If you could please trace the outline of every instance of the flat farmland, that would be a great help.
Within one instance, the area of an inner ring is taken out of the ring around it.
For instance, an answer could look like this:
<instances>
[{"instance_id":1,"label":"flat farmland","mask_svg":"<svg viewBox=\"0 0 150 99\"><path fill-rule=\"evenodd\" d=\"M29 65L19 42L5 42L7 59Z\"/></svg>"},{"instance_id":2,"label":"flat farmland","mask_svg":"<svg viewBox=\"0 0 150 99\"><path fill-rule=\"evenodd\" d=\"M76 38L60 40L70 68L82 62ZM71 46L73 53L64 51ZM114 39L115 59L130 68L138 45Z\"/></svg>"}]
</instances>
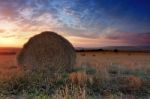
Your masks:
<instances>
[{"instance_id":1,"label":"flat farmland","mask_svg":"<svg viewBox=\"0 0 150 99\"><path fill-rule=\"evenodd\" d=\"M90 52L77 52L76 66L74 67L76 68L75 72L71 73L67 76L67 79L74 85L78 88L77 86L80 86L79 90L75 89L69 89L69 87L63 89L57 89L55 94L54 92L51 96L43 94L39 97L50 97L54 99L61 97L61 98L65 95L61 93L56 93L61 91L63 92L67 90L69 90L75 94L71 95L67 94L67 96L65 97L73 97L77 99L93 99L93 98L90 97L95 97L94 99L105 99L106 97L112 99L138 99L139 97L142 99L149 99L150 93L150 53L146 52L120 52L106 51L102 51L96 52L98 51L94 51ZM4 53L0 55L0 77L1 83L4 79L4 81L8 80L13 85L15 81L15 86L16 84L16 80L12 81L12 79L13 78L22 75L23 73L22 69L17 64L16 58L16 54L14 54ZM5 96L12 97L18 96L16 95L20 92L16 91L13 95L6 89L2 89L2 86L0 90L1 94L5 93L4 90L8 93L10 93ZM20 97L30 97L32 96L28 93L28 89L25 96L21 95ZM33 95L32 98L37 98L40 96L36 95L33 91ZM17 84L19 85L25 82L20 82L17 80ZM9 86L3 85L4 88L11 87ZM82 97L77 97L80 92L81 96ZM87 85L84 88L83 85ZM89 93L93 93L94 94L89 94ZM30 81L32 82L31 78L30 80ZM45 98L48 99L50 98Z\"/></svg>"},{"instance_id":2,"label":"flat farmland","mask_svg":"<svg viewBox=\"0 0 150 99\"><path fill-rule=\"evenodd\" d=\"M98 67L98 68L105 67L103 68L108 67L113 65L114 66L126 67L124 68L134 69L134 70L136 69L148 71L150 70L150 53L142 52L113 52L109 51L105 52L105 51L103 52L78 52L77 55L77 66L80 66L84 64L87 64Z\"/></svg>"}]
</instances>

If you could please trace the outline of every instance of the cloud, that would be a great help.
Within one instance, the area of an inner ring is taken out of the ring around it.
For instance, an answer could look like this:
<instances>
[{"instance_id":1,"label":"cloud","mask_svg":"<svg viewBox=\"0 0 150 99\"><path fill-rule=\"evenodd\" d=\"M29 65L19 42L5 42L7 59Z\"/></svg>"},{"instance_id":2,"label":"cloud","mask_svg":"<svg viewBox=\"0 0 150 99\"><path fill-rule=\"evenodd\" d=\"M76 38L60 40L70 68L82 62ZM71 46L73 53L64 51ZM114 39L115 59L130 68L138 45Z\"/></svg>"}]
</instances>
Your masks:
<instances>
[{"instance_id":1,"label":"cloud","mask_svg":"<svg viewBox=\"0 0 150 99\"><path fill-rule=\"evenodd\" d=\"M105 1L107 0L72 0L74 1L68 0L0 0L0 29L1 37L9 39L9 38L22 39L27 39L34 35L39 33L43 31L54 31L65 37L71 37L72 42L77 45L78 44L83 46L84 44L87 46L94 46L114 44L118 45L119 44L149 44L150 22L150 16L148 2L146 2L146 5L140 2L139 5L134 0L129 2L129 0L124 1L120 1L116 0L115 2L111 0ZM82 41L82 43L78 41Z\"/></svg>"},{"instance_id":2,"label":"cloud","mask_svg":"<svg viewBox=\"0 0 150 99\"><path fill-rule=\"evenodd\" d=\"M6 31L4 29L0 29L0 33L4 33Z\"/></svg>"},{"instance_id":3,"label":"cloud","mask_svg":"<svg viewBox=\"0 0 150 99\"><path fill-rule=\"evenodd\" d=\"M150 45L150 33L114 33L116 34L112 34L106 35L106 38L112 40L116 41L120 41L126 43L134 45Z\"/></svg>"}]
</instances>

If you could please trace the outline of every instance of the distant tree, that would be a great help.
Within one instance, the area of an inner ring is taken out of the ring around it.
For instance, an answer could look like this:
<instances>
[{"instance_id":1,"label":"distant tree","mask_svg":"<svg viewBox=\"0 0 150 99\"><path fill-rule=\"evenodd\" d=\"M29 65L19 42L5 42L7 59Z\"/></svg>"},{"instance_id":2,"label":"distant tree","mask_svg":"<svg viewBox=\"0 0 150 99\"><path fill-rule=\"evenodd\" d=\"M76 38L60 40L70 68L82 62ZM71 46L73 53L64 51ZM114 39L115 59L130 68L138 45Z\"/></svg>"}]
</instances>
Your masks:
<instances>
[{"instance_id":1,"label":"distant tree","mask_svg":"<svg viewBox=\"0 0 150 99\"><path fill-rule=\"evenodd\" d=\"M102 49L98 49L98 51L105 51Z\"/></svg>"},{"instance_id":2,"label":"distant tree","mask_svg":"<svg viewBox=\"0 0 150 99\"><path fill-rule=\"evenodd\" d=\"M117 52L118 52L118 49L115 49L112 51Z\"/></svg>"}]
</instances>

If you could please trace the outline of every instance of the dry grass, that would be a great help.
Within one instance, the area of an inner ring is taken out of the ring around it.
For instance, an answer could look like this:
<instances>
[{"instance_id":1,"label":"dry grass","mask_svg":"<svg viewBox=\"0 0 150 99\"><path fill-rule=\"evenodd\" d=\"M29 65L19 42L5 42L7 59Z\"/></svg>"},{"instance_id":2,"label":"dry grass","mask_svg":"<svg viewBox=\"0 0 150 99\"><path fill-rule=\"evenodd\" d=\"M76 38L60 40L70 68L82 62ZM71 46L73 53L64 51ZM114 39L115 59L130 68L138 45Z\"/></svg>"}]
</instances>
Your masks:
<instances>
[{"instance_id":1,"label":"dry grass","mask_svg":"<svg viewBox=\"0 0 150 99\"><path fill-rule=\"evenodd\" d=\"M14 96L14 95L11 97L27 97L30 99L36 98L43 99L98 99L138 99L139 97L142 99L148 99L148 96L150 96L150 53L125 53L117 52L119 53L107 52L80 52L82 53L77 53L77 58L76 69L73 73L69 74L65 74L64 78L59 77L54 80L54 78L46 78L42 79L43 83L38 83L39 79L38 78L40 75L27 78L20 78L13 81L9 82L7 86L11 85L12 89L19 85L24 84L20 87L24 89L24 91L21 91L25 94L21 95ZM13 55L0 55L0 79L10 79L15 76L16 78L17 76L15 75L21 75L22 72L20 68L16 67L16 61L14 57L16 57ZM32 89L25 90L26 86L30 86L31 88ZM5 86L5 90L7 90L7 87ZM20 94L21 90L17 92ZM55 83L51 83L53 80ZM58 78L60 80L57 82ZM3 90L1 89L0 89L1 92ZM53 91L50 90L53 89ZM45 91L40 91L43 90Z\"/></svg>"},{"instance_id":2,"label":"dry grass","mask_svg":"<svg viewBox=\"0 0 150 99\"><path fill-rule=\"evenodd\" d=\"M87 81L88 77L86 73L84 72L74 72L69 75L69 80L74 84L80 85L84 85Z\"/></svg>"},{"instance_id":3,"label":"dry grass","mask_svg":"<svg viewBox=\"0 0 150 99\"><path fill-rule=\"evenodd\" d=\"M139 90L142 86L143 82L139 77L133 76L128 76L127 79L127 83L126 83L128 86L127 90L128 89L135 90Z\"/></svg>"},{"instance_id":4,"label":"dry grass","mask_svg":"<svg viewBox=\"0 0 150 99\"><path fill-rule=\"evenodd\" d=\"M130 52L116 52L118 53L110 52L80 52L79 54L78 52L77 59L77 66L80 66L85 63L88 64L92 64L90 65L97 66L99 68L108 67L114 65L116 65L122 67L128 68L134 70L141 70L150 71L150 53L134 52L136 53ZM82 56L82 55L86 55L87 56ZM94 54L95 56L92 55Z\"/></svg>"},{"instance_id":5,"label":"dry grass","mask_svg":"<svg viewBox=\"0 0 150 99\"><path fill-rule=\"evenodd\" d=\"M16 62L15 55L0 55L0 79L10 79L12 76L19 75L23 72L21 70L16 64Z\"/></svg>"}]
</instances>

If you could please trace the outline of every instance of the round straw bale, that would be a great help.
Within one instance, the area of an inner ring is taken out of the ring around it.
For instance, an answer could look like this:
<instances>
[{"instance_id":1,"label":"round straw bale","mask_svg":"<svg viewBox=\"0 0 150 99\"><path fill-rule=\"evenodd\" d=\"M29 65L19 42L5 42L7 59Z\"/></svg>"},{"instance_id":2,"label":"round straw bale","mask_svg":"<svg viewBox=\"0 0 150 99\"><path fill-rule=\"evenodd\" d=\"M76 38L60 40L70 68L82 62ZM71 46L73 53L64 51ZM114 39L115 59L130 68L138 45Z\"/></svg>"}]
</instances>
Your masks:
<instances>
[{"instance_id":1,"label":"round straw bale","mask_svg":"<svg viewBox=\"0 0 150 99\"><path fill-rule=\"evenodd\" d=\"M18 55L17 59L18 61L18 65L23 67L26 69L33 71L38 71L54 73L60 72L71 71L75 63L76 54L74 49L71 43L61 36L53 32L49 31L44 31L46 32L43 32L30 38L28 42L23 46L23 48Z\"/></svg>"}]
</instances>

